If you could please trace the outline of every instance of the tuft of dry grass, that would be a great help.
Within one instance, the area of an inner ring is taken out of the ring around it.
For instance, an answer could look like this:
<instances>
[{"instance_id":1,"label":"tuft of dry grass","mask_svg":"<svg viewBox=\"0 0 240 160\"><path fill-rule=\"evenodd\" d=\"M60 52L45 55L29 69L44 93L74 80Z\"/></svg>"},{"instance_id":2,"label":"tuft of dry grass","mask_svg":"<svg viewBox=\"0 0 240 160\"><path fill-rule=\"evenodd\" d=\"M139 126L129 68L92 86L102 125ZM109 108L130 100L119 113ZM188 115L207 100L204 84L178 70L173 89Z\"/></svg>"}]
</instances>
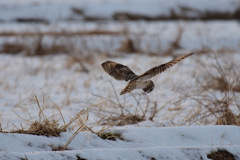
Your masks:
<instances>
[{"instance_id":1,"label":"tuft of dry grass","mask_svg":"<svg viewBox=\"0 0 240 160\"><path fill-rule=\"evenodd\" d=\"M78 15L83 15L84 14L84 10L80 8L74 7L72 7L71 10L72 12Z\"/></svg>"},{"instance_id":2,"label":"tuft of dry grass","mask_svg":"<svg viewBox=\"0 0 240 160\"><path fill-rule=\"evenodd\" d=\"M30 128L28 130L22 129L10 131L10 133L28 134L37 135L49 136L53 136L57 137L59 136L61 132L66 132L66 128L62 127L59 127L59 125L57 121L53 120L50 120L46 119L41 122L37 121L31 124Z\"/></svg>"},{"instance_id":3,"label":"tuft of dry grass","mask_svg":"<svg viewBox=\"0 0 240 160\"><path fill-rule=\"evenodd\" d=\"M60 125L58 120L53 119L53 117L46 117L46 116L43 111L44 105L44 103L41 107L38 99L36 95L35 98L35 99L39 109L38 118L39 119L34 122L33 121L28 129L24 129L22 126L21 129L14 130L7 132L1 130L2 133L11 133L28 134L45 136L49 137L52 136L59 137L61 132L66 132L67 129L76 119L85 114L84 110L81 111L77 114L66 124L62 114L60 108L57 108L59 112L64 123L64 125ZM44 101L44 95L43 97L43 103ZM17 115L20 118L26 120L24 119Z\"/></svg>"},{"instance_id":4,"label":"tuft of dry grass","mask_svg":"<svg viewBox=\"0 0 240 160\"><path fill-rule=\"evenodd\" d=\"M2 45L2 49L1 52L11 54L17 54L24 51L28 51L29 48L23 44L19 43L13 43L7 42Z\"/></svg>"},{"instance_id":5,"label":"tuft of dry grass","mask_svg":"<svg viewBox=\"0 0 240 160\"><path fill-rule=\"evenodd\" d=\"M106 132L100 132L99 131L98 136L103 139L116 141L117 139L122 140L124 140L122 136L120 136L122 135L118 133Z\"/></svg>"},{"instance_id":6,"label":"tuft of dry grass","mask_svg":"<svg viewBox=\"0 0 240 160\"><path fill-rule=\"evenodd\" d=\"M55 136L55 137L59 136L61 132L65 132L67 127L70 125L68 124L61 126L59 125L58 121L55 120L51 118L47 118L43 111L44 105L43 103L43 107L41 107L39 102L37 96L35 96L35 99L39 109L38 120L37 120L31 124L29 128L27 130L22 127L21 129L13 130L9 132L3 132L6 133L12 133L27 134L48 136ZM43 97L43 101L44 103L44 99ZM18 117L22 118L19 116L18 116ZM62 116L61 112L60 113Z\"/></svg>"},{"instance_id":7,"label":"tuft of dry grass","mask_svg":"<svg viewBox=\"0 0 240 160\"><path fill-rule=\"evenodd\" d=\"M19 18L15 19L16 22L25 23L43 23L47 24L50 22L48 20L40 18Z\"/></svg>"},{"instance_id":8,"label":"tuft of dry grass","mask_svg":"<svg viewBox=\"0 0 240 160\"><path fill-rule=\"evenodd\" d=\"M146 120L145 115L144 116L140 115L125 114L123 115L111 116L105 119L105 122L104 120L103 125L111 125L122 126L127 125L136 124L138 123Z\"/></svg>"}]
</instances>

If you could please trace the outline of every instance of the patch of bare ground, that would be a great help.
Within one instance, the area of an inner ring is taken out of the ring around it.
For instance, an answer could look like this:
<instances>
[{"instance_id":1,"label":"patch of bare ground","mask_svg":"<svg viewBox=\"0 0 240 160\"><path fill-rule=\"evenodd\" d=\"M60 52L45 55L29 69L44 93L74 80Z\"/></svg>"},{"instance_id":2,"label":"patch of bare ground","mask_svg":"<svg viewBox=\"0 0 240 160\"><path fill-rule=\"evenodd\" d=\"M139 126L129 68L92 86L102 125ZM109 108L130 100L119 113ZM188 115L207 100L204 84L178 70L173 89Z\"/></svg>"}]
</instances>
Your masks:
<instances>
[{"instance_id":1,"label":"patch of bare ground","mask_svg":"<svg viewBox=\"0 0 240 160\"><path fill-rule=\"evenodd\" d=\"M88 160L78 155L76 156L77 158L77 160Z\"/></svg>"},{"instance_id":2,"label":"patch of bare ground","mask_svg":"<svg viewBox=\"0 0 240 160\"><path fill-rule=\"evenodd\" d=\"M76 7L72 7L71 10L72 12L78 15L84 15L84 10L80 8Z\"/></svg>"},{"instance_id":3,"label":"patch of bare ground","mask_svg":"<svg viewBox=\"0 0 240 160\"><path fill-rule=\"evenodd\" d=\"M48 20L40 18L18 18L13 21L15 21L21 23L43 23L47 24L50 22Z\"/></svg>"},{"instance_id":4,"label":"patch of bare ground","mask_svg":"<svg viewBox=\"0 0 240 160\"><path fill-rule=\"evenodd\" d=\"M235 156L231 153L226 150L222 149L220 149L216 151L210 151L212 152L208 154L207 157L208 158L214 160L236 160L237 157Z\"/></svg>"},{"instance_id":5,"label":"patch of bare ground","mask_svg":"<svg viewBox=\"0 0 240 160\"><path fill-rule=\"evenodd\" d=\"M24 37L29 37L33 36L33 37L41 35L44 36L60 36L67 37L80 36L89 35L87 36L104 35L123 35L127 33L124 31L118 31L100 30L93 30L91 31L78 31L74 32L70 31L65 31L55 32L51 31L47 32L28 32L30 31L22 32L17 32L9 31L0 32L0 36L5 37L15 36Z\"/></svg>"},{"instance_id":6,"label":"patch of bare ground","mask_svg":"<svg viewBox=\"0 0 240 160\"><path fill-rule=\"evenodd\" d=\"M122 140L124 140L121 134L117 133L107 132L100 132L99 131L98 136L103 139L116 141L117 139Z\"/></svg>"}]
</instances>

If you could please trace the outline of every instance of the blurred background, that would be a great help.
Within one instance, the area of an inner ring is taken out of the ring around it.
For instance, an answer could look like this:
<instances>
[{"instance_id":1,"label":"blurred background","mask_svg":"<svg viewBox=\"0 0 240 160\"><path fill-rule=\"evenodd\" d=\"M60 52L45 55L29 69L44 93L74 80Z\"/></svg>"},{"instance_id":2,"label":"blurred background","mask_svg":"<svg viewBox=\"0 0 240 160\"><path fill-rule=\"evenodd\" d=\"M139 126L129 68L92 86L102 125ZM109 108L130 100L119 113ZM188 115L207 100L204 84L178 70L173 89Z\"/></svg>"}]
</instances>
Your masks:
<instances>
[{"instance_id":1,"label":"blurred background","mask_svg":"<svg viewBox=\"0 0 240 160\"><path fill-rule=\"evenodd\" d=\"M197 51L204 53L216 51L234 51L239 49L240 40L240 31L239 27L240 13L240 2L237 0L203 0L199 1L193 0L172 0L167 2L163 0L151 0L147 1L141 0L72 0L65 1L61 0L24 0L20 1L12 0L0 2L0 53L32 55L67 54L73 54L80 57L89 55L92 51L107 55L118 55L122 52L127 53L141 53L146 54L169 55L182 50Z\"/></svg>"}]
</instances>

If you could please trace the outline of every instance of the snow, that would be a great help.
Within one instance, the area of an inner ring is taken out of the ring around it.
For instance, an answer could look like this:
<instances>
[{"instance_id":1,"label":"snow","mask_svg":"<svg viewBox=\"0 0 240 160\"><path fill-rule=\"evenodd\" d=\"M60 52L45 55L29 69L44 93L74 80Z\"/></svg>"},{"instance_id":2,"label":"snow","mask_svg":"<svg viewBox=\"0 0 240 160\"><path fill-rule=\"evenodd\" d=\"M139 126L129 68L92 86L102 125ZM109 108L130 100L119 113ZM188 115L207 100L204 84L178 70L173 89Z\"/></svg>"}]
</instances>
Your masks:
<instances>
[{"instance_id":1,"label":"snow","mask_svg":"<svg viewBox=\"0 0 240 160\"><path fill-rule=\"evenodd\" d=\"M68 32L107 31L118 32L123 33L118 35L98 35L94 36L88 35L84 36L62 37L46 36L43 38L43 42L49 45L57 43L65 46L69 44L74 46L74 50L84 50L91 53L97 50L104 53L108 53L111 55L115 56L119 55L116 51L121 45L126 38L126 34L133 41L134 45L138 47L140 51L145 52L161 54L164 54L169 48L178 35L180 28L183 29L179 43L180 47L188 52L202 50L203 47L216 52L223 50L240 50L240 24L235 21L207 21L209 22L197 21L188 22L182 21L166 21L162 22L129 22L123 23L113 22L109 22L102 24L87 22L83 23L81 22L67 23L63 22L46 25L26 24L16 25L6 23L0 24L0 30L2 33L9 32L15 32L16 36L4 36L0 37L0 45L9 42L13 42L27 44L31 44L33 47L37 37L25 37L23 42L21 36L17 36L21 32L25 33L26 31L31 33L38 32L44 33L51 32L55 33Z\"/></svg>"},{"instance_id":2,"label":"snow","mask_svg":"<svg viewBox=\"0 0 240 160\"><path fill-rule=\"evenodd\" d=\"M225 148L236 155L240 155L240 140L239 136L240 128L235 126L203 126L201 127L145 127L118 129L114 130L114 132L122 134L124 140L110 141L112 140L104 140L93 134L86 132L82 132L78 134L69 146L70 150L64 151L59 151L51 152L51 146L63 146L71 135L70 133L62 133L60 137L47 137L30 135L10 134L0 134L0 139L3 145L0 146L0 155L1 159L13 159L25 158L25 156L29 159L63 159L67 157L70 159L76 159L78 155L80 158L93 159L137 159L141 160L154 158L164 160L169 158L173 160L178 159L200 159L207 160L206 154L210 153L213 150L220 148Z\"/></svg>"},{"instance_id":3,"label":"snow","mask_svg":"<svg viewBox=\"0 0 240 160\"><path fill-rule=\"evenodd\" d=\"M82 121L77 120L64 132L58 137L50 137L11 133L0 133L0 159L6 160L31 159L37 160L46 159L135 159L187 160L198 159L208 160L207 154L218 149L225 149L235 155L236 159L240 159L240 126L216 126L216 120L210 116L206 118L196 117L190 120L195 113L205 111L198 103L191 99L182 99L183 94L199 94L199 81L206 84L206 73L219 74L213 67L215 61L213 57L217 57L222 66L234 65L237 70L240 66L240 23L234 20L190 21L113 21L113 14L120 12L125 12L147 16L170 16L173 12L191 17L196 17L208 11L216 11L233 14L240 6L239 0L173 0L169 1L161 0L67 0L20 0L0 1L0 50L6 42L26 44L31 47L35 45L35 37L20 37L21 33L67 33L95 31L108 31L122 33L118 35L85 35L69 37L64 37L43 36L43 43L49 45L56 43L62 45L71 44L71 51L82 51L79 56L81 61L90 72L82 72L82 66L70 55L63 54L40 56L24 56L24 53L15 55L0 53L0 76L0 128L4 131L15 130L22 127L26 129L34 122L39 119L39 108L36 102L36 95L45 115L57 121L61 125L67 122L83 109L88 111L88 120L85 125L92 126L100 120L111 124L111 119L103 119L122 113L142 116L146 108L146 120L138 123L121 126L105 126L101 123L92 129L96 132L106 127L108 131L121 134L124 140L103 140L95 134L85 131L80 132L72 141L65 151L52 151L52 149L64 146ZM127 83L120 81L116 81L102 70L100 64L108 60L114 61L129 66L136 74L140 74L152 67L169 61L176 57L196 50L196 53L153 79L156 88L150 94L145 94L140 90L134 90L132 94L118 96ZM131 38L140 51L135 54L120 53L118 49L127 37ZM173 51L173 55L164 55L178 35L179 29L183 29L182 35L179 41L180 48ZM48 23L16 23L17 18L38 18L48 21ZM239 115L238 99L228 107L234 114ZM107 21L83 21L87 17L93 17L107 19ZM83 10L83 15L77 15L72 11L72 6ZM224 98L224 93L217 91L212 91L218 99ZM149 119L156 104L157 110L156 114L152 121ZM201 54L201 49L209 49L208 54ZM3 33L16 33L12 36L4 36ZM236 79L229 74L229 80ZM235 92L236 96L240 96L240 92Z\"/></svg>"}]
</instances>

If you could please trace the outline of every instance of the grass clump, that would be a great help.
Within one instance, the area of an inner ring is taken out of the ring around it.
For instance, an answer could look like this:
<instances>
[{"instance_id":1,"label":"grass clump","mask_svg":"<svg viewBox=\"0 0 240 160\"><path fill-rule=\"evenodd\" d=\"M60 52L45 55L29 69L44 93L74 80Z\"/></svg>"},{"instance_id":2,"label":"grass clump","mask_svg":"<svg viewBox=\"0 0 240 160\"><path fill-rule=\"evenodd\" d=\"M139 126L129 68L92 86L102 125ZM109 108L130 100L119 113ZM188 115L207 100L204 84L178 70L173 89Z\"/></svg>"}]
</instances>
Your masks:
<instances>
[{"instance_id":1,"label":"grass clump","mask_svg":"<svg viewBox=\"0 0 240 160\"><path fill-rule=\"evenodd\" d=\"M31 124L30 128L26 130L24 129L20 129L11 131L11 133L27 134L48 136L53 136L57 137L59 136L61 132L66 132L66 128L64 127L60 127L57 121L53 120L50 120L46 119L42 121L36 121Z\"/></svg>"},{"instance_id":2,"label":"grass clump","mask_svg":"<svg viewBox=\"0 0 240 160\"><path fill-rule=\"evenodd\" d=\"M21 124L21 129L14 130L10 131L7 132L2 130L0 126L0 131L3 133L10 133L29 134L34 135L51 137L52 136L56 137L60 136L60 133L65 132L66 132L67 129L72 123L73 122L81 116L87 112L83 110L81 111L77 114L67 123L66 124L60 109L58 107L58 110L61 116L64 123L65 124L61 125L59 124L59 120L56 120L52 117L54 116L48 117L47 118L43 111L44 105L44 95L43 98L43 106L41 107L38 99L36 95L35 98L35 99L39 109L38 118L39 119L31 123L30 127L28 129L24 129ZM22 119L19 115L17 115L17 116ZM23 119L27 121L29 120Z\"/></svg>"},{"instance_id":3,"label":"grass clump","mask_svg":"<svg viewBox=\"0 0 240 160\"><path fill-rule=\"evenodd\" d=\"M122 140L124 140L121 134L117 133L107 132L99 132L97 135L101 138L103 139L116 141L117 139Z\"/></svg>"},{"instance_id":4,"label":"grass clump","mask_svg":"<svg viewBox=\"0 0 240 160\"><path fill-rule=\"evenodd\" d=\"M133 124L137 124L138 123L146 120L145 116L134 114L136 115L134 115L130 113L131 114L125 114L121 115L111 116L106 119L106 122L102 123L106 125L110 123L108 122L112 122L112 124L119 126L129 125Z\"/></svg>"},{"instance_id":5,"label":"grass clump","mask_svg":"<svg viewBox=\"0 0 240 160\"><path fill-rule=\"evenodd\" d=\"M10 133L28 134L43 136L49 136L47 137L53 136L57 137L59 136L61 132L66 132L66 128L71 124L67 124L60 126L61 125L57 121L51 118L47 118L44 113L42 107L41 107L38 99L36 95L35 98L35 99L39 109L38 120L37 120L30 125L30 126L27 130L22 128L23 129L21 129L10 131ZM59 111L62 116L60 109ZM43 96L43 100L44 102L44 98Z\"/></svg>"}]
</instances>

